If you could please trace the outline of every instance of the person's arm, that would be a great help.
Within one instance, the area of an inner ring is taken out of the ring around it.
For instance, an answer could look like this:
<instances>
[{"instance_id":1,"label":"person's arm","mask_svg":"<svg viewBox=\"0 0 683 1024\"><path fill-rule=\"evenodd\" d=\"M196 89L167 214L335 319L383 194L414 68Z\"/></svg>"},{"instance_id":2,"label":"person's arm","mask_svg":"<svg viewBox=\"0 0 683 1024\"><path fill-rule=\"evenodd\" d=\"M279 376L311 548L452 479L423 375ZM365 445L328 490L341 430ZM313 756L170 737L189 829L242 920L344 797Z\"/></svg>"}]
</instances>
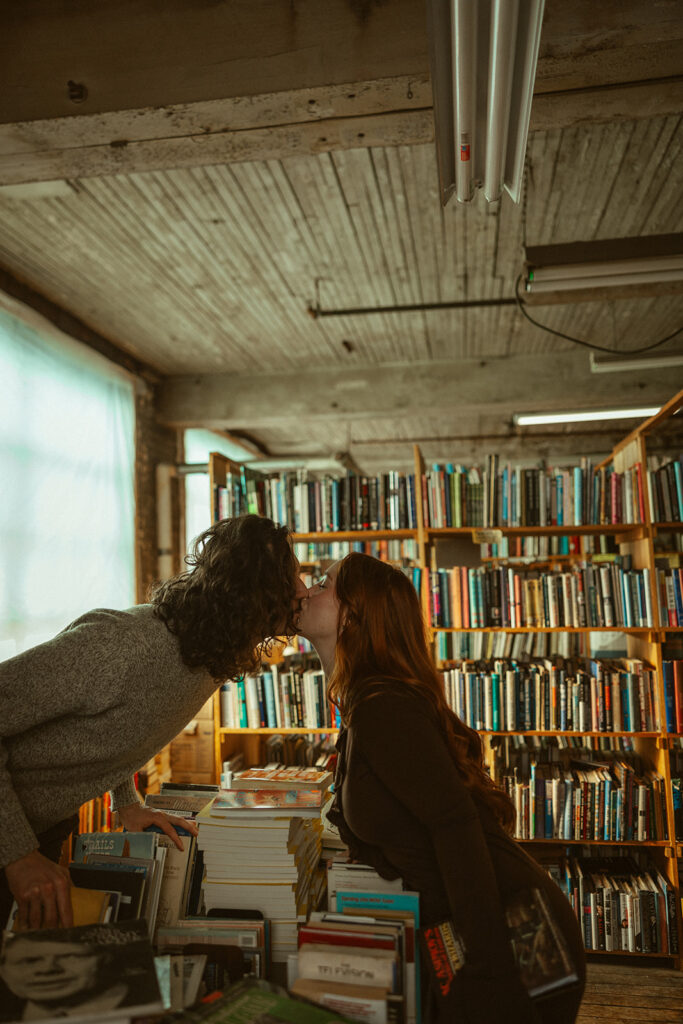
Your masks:
<instances>
[{"instance_id":1,"label":"person's arm","mask_svg":"<svg viewBox=\"0 0 683 1024\"><path fill-rule=\"evenodd\" d=\"M465 965L462 971L460 992L467 1005L467 1019L482 1024L532 1024L538 1017L517 973L491 859L474 800L452 760L441 731L430 716L428 705L423 710L417 700L386 692L363 702L354 716L352 727L354 745L359 746L376 776L425 828L432 842L456 931L461 935L465 948Z\"/></svg>"},{"instance_id":2,"label":"person's arm","mask_svg":"<svg viewBox=\"0 0 683 1024\"><path fill-rule=\"evenodd\" d=\"M37 837L26 816L9 770L7 740L23 733L36 735L37 754L41 726L57 718L80 712L89 705L89 681L92 673L97 671L97 654L81 642L81 626L63 632L53 639L0 663L0 869L4 870L10 891L19 905L19 925L32 928L57 924L67 926L72 923L69 873L39 853Z\"/></svg>"}]
</instances>

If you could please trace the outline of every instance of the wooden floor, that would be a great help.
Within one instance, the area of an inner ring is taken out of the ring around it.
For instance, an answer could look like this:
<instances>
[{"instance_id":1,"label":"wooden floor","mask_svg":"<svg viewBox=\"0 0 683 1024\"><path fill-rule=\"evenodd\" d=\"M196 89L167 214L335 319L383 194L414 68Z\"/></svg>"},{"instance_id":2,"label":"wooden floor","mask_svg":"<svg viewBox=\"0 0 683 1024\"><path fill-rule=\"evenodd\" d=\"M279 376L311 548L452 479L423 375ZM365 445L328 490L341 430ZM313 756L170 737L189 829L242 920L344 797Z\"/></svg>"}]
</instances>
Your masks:
<instances>
[{"instance_id":1,"label":"wooden floor","mask_svg":"<svg viewBox=\"0 0 683 1024\"><path fill-rule=\"evenodd\" d=\"M683 972L637 965L629 966L614 966L588 963L587 984L577 1024L683 1024Z\"/></svg>"}]
</instances>

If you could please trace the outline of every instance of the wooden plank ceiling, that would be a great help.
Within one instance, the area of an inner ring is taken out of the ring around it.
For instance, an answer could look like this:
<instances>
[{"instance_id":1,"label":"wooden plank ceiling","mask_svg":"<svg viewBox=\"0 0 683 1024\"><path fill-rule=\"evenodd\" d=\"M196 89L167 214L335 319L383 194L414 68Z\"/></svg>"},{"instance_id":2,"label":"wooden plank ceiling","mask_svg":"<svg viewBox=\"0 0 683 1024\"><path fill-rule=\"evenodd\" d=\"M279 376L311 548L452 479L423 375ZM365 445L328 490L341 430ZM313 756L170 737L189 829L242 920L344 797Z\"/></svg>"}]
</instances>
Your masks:
<instances>
[{"instance_id":1,"label":"wooden plank ceiling","mask_svg":"<svg viewBox=\"0 0 683 1024\"><path fill-rule=\"evenodd\" d=\"M326 309L512 297L523 266L523 246L683 231L682 117L672 114L610 123L586 123L536 132L530 137L527 202L487 204L480 197L468 207L439 205L434 146L429 144L349 149L278 159L69 179L37 189L0 189L0 265L164 376L225 373L250 374L326 371L336 382L355 367L483 359L502 382L513 357L528 354L546 362L578 347L527 323L514 306L312 319L310 305ZM379 416L322 418L314 413L327 396L318 386L305 403L282 411L278 423L260 424L258 414L230 426L232 432L246 431L272 453L328 455L347 450L366 468L407 462L412 438L422 438L428 459L454 459L502 445L510 434L510 409L461 412L456 388L451 409L429 410L428 393L417 407ZM553 329L620 351L647 345L683 325L682 295L534 308L533 315ZM579 435L536 445L534 452L560 453L582 445ZM675 371L656 377L663 401L683 380ZM665 351L683 352L681 335Z\"/></svg>"}]
</instances>

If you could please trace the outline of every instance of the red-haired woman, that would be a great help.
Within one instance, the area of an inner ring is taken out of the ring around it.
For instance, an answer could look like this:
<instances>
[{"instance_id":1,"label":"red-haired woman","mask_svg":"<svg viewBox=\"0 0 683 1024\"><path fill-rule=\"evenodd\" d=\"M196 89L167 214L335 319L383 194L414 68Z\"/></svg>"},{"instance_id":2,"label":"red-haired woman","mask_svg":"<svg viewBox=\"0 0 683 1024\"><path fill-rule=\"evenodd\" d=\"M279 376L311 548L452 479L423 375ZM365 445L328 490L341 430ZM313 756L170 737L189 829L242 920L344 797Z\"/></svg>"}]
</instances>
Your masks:
<instances>
[{"instance_id":1,"label":"red-haired woman","mask_svg":"<svg viewBox=\"0 0 683 1024\"><path fill-rule=\"evenodd\" d=\"M331 567L304 599L298 630L316 646L328 679L329 696L340 709L344 726L340 733L335 803L330 815L355 859L372 864L384 878L402 878L406 889L420 891L421 927L451 918L464 944L464 961L451 1002L441 1002L424 963L422 973L422 1024L531 1024L535 1022L570 1024L576 1019L585 979L583 946L576 917L560 889L511 837L515 811L507 796L494 786L484 768L480 738L447 707L442 682L430 656L419 602L412 584L399 569L356 552ZM572 958L579 981L566 990L532 1003L516 969L503 909L516 892L540 888Z\"/></svg>"}]
</instances>

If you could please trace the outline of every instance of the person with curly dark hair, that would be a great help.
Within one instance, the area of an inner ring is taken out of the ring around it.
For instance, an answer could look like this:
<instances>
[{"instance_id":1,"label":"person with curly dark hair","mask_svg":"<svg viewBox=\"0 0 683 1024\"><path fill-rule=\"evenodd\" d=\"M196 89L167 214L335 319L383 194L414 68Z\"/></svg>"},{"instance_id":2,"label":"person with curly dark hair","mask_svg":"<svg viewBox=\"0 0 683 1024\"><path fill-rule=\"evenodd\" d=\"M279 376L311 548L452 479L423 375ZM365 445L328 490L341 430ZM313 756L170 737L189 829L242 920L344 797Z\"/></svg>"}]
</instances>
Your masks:
<instances>
[{"instance_id":1,"label":"person with curly dark hair","mask_svg":"<svg viewBox=\"0 0 683 1024\"><path fill-rule=\"evenodd\" d=\"M109 790L121 824L131 832L156 824L182 848L171 817L141 806L134 784L134 773L183 729L224 680L255 668L272 638L296 633L296 618L305 589L287 529L255 514L218 522L198 537L188 561L189 570L155 587L150 602L126 610L96 609L78 618L53 639L0 663L0 929L4 925L14 896L19 906L19 926L35 928L72 924L68 872L57 864L63 840L74 830L79 806Z\"/></svg>"},{"instance_id":2,"label":"person with curly dark hair","mask_svg":"<svg viewBox=\"0 0 683 1024\"><path fill-rule=\"evenodd\" d=\"M512 838L516 813L508 795L494 785L484 766L480 736L457 717L447 704L443 683L430 654L418 596L406 575L391 565L355 552L331 566L310 590L302 605L298 631L316 646L328 679L328 696L341 712L334 801L328 815L356 860L372 865L384 879L403 878L404 887L420 893L420 927L451 921L459 940L460 969L446 999L424 956L421 970L422 1024L570 1024L576 1020L585 980L585 959L579 926L572 908L555 882ZM542 1002L531 999L517 969L504 913L522 893L537 890L565 944L575 977L569 989L556 991Z\"/></svg>"}]
</instances>

